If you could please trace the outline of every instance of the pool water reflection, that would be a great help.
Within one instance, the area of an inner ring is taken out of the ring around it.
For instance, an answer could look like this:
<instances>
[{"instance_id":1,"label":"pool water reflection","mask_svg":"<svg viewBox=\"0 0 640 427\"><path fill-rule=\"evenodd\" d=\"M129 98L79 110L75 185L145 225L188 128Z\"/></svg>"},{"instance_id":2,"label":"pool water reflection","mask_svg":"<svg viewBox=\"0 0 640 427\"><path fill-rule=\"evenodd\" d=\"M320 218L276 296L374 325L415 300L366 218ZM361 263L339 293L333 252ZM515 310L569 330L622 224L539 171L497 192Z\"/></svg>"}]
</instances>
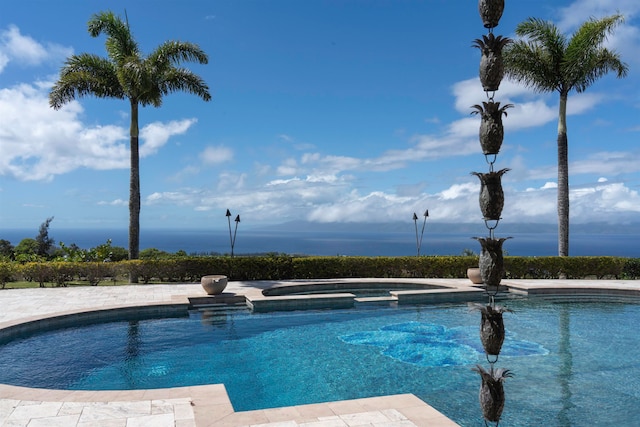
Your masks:
<instances>
[{"instance_id":1,"label":"pool water reflection","mask_svg":"<svg viewBox=\"0 0 640 427\"><path fill-rule=\"evenodd\" d=\"M485 358L478 336L479 315L463 305L441 306L403 306L399 308L368 307L355 309L252 314L245 312L232 312L216 315L193 312L187 317L107 323L47 332L7 343L0 352L0 382L37 387L77 389L147 389L224 382L236 411L411 392L462 425L479 425L482 419L477 398L479 376L470 369ZM504 315L508 333L499 364L517 374L504 384L507 400L501 423L513 426L548 425L633 425L640 416L640 362L636 356L639 342L634 326L640 321L640 305L629 303L564 303L517 299L500 302L515 311Z\"/></svg>"}]
</instances>

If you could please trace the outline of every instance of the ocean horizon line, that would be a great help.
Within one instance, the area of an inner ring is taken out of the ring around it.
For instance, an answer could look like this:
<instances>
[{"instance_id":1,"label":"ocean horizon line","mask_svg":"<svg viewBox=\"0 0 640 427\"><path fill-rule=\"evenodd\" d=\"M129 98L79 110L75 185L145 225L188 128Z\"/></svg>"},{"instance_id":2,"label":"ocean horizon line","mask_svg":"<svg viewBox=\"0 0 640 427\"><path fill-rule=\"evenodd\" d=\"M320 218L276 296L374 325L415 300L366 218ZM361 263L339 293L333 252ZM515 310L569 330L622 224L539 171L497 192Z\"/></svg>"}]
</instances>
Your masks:
<instances>
[{"instance_id":1,"label":"ocean horizon line","mask_svg":"<svg viewBox=\"0 0 640 427\"><path fill-rule=\"evenodd\" d=\"M488 231L480 228L472 232L468 230L444 233L426 230L424 234L416 233L412 225L401 231L329 230L292 230L238 229L235 235L234 254L239 255L246 254L277 253L295 255L344 256L416 256L420 248L420 255L460 255L464 252L472 251L477 254L481 249L480 244L472 237L488 237ZM233 235L227 230L177 229L150 229L141 229L140 240L140 249L153 248L172 253L183 250L188 254L229 254ZM609 256L640 257L639 234L627 233L608 233L588 234L575 232L570 235L570 256ZM497 229L494 237L512 237L503 244L505 255L524 256L557 256L557 234L546 232L501 232ZM48 233L58 247L61 241L66 245L75 244L84 250L106 243L110 239L113 246L128 248L128 229L57 229L51 228ZM0 229L0 239L8 240L15 246L24 238L35 238L38 230L12 229Z\"/></svg>"}]
</instances>

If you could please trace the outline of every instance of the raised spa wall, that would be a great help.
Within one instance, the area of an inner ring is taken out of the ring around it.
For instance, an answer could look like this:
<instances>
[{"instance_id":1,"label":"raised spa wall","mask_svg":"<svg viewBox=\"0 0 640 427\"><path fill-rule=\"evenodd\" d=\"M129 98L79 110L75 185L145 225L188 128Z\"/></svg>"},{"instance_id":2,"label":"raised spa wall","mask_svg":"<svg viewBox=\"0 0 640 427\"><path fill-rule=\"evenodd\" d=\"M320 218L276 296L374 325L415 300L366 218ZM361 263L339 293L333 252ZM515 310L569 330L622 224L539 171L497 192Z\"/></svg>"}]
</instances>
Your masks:
<instances>
[{"instance_id":1,"label":"raised spa wall","mask_svg":"<svg viewBox=\"0 0 640 427\"><path fill-rule=\"evenodd\" d=\"M481 301L484 297L483 289L471 286L459 287L452 287L432 284L405 282L325 282L316 283L295 283L277 284L258 292L249 292L245 295L225 294L189 298L191 305L195 308L201 308L244 304L254 312L285 311L311 309L327 309L350 308L358 304L367 303L388 304L392 305L403 304L412 304L455 303L471 301ZM357 297L356 292L362 290L388 290L388 295L372 297Z\"/></svg>"}]
</instances>

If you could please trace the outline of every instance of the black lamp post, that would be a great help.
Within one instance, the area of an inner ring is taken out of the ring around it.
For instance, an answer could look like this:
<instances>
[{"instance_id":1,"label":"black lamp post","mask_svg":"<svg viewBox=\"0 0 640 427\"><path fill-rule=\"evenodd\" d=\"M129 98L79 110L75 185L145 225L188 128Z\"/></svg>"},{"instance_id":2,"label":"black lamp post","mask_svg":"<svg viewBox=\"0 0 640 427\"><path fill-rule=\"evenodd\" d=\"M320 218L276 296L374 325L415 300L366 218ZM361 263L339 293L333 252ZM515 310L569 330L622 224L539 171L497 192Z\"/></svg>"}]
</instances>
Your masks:
<instances>
[{"instance_id":1,"label":"black lamp post","mask_svg":"<svg viewBox=\"0 0 640 427\"><path fill-rule=\"evenodd\" d=\"M414 211L413 217L415 228L416 238L417 256L420 256L420 251L423 237L426 224L426 220L429 215L427 210L423 213L424 219L420 236L418 239L418 230L417 225L418 217L416 213Z\"/></svg>"},{"instance_id":2,"label":"black lamp post","mask_svg":"<svg viewBox=\"0 0 640 427\"><path fill-rule=\"evenodd\" d=\"M230 219L232 215L229 209L227 209L226 212L226 216L228 220L229 230L230 239L231 251L231 257L235 256L234 255L234 249L237 231L238 225L240 221L240 215L238 214L235 219L235 228L232 236L231 227L231 219Z\"/></svg>"}]
</instances>

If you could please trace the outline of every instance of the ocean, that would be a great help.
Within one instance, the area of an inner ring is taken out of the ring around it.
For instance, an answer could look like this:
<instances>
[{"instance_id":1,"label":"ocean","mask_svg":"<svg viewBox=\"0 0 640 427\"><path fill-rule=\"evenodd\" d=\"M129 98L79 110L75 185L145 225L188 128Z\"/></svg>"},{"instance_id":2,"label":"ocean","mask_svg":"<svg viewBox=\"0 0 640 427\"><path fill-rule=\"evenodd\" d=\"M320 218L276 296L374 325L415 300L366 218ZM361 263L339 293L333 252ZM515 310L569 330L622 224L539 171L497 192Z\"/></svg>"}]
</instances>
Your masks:
<instances>
[{"instance_id":1,"label":"ocean","mask_svg":"<svg viewBox=\"0 0 640 427\"><path fill-rule=\"evenodd\" d=\"M294 255L351 256L417 256L416 234L412 232L390 231L351 232L347 231L262 231L241 229L237 231L234 251L236 255L264 253L281 253ZM189 254L203 254L214 253L227 254L231 252L230 236L228 230L193 230L159 229L153 230L141 229L140 249L153 248L173 253L182 249ZM640 258L639 234L598 234L574 233L570 236L570 256L616 256ZM501 234L496 231L496 237L513 237L502 245L506 255L521 256L557 256L557 235L553 233L515 233ZM424 233L419 255L460 255L466 250L480 253L480 244L472 236L488 237L487 235L463 233ZM67 246L74 243L85 250L104 243L110 238L113 246L128 247L128 230L80 230L51 228L48 232L58 246L61 241ZM15 246L25 237L36 238L37 230L0 229L0 239L8 240Z\"/></svg>"}]
</instances>

